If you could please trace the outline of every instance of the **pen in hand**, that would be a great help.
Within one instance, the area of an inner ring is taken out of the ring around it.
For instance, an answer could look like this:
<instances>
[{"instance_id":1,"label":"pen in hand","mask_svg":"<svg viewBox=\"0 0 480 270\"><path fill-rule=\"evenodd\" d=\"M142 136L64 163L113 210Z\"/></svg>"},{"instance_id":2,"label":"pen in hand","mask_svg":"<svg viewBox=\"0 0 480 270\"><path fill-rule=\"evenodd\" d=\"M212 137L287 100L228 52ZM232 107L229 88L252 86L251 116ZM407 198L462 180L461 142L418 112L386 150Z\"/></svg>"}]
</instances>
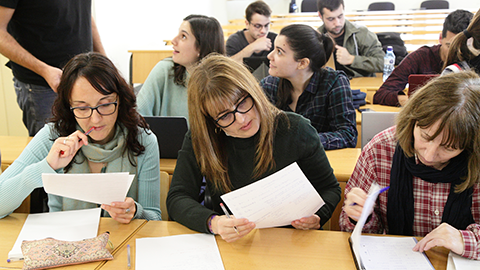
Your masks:
<instances>
[{"instance_id":1,"label":"pen in hand","mask_svg":"<svg viewBox=\"0 0 480 270\"><path fill-rule=\"evenodd\" d=\"M381 189L380 190L378 194L380 194L389 189L390 186L386 186L388 187L385 187ZM358 204L357 203L354 203L350 204L350 206L354 206Z\"/></svg>"},{"instance_id":2,"label":"pen in hand","mask_svg":"<svg viewBox=\"0 0 480 270\"><path fill-rule=\"evenodd\" d=\"M220 206L228 219L231 219L231 217L225 207L223 203L220 203ZM233 226L234 229L237 234L239 234L238 230L237 230L236 226Z\"/></svg>"},{"instance_id":3,"label":"pen in hand","mask_svg":"<svg viewBox=\"0 0 480 270\"><path fill-rule=\"evenodd\" d=\"M84 133L86 136L90 134L94 129L94 127L91 127L88 131ZM60 155L63 155L64 153L64 152L62 149L60 152Z\"/></svg>"},{"instance_id":4,"label":"pen in hand","mask_svg":"<svg viewBox=\"0 0 480 270\"><path fill-rule=\"evenodd\" d=\"M127 254L128 258L127 256L128 262L128 267L130 270L131 266L131 255L130 250L130 246L128 243L127 248Z\"/></svg>"}]
</instances>

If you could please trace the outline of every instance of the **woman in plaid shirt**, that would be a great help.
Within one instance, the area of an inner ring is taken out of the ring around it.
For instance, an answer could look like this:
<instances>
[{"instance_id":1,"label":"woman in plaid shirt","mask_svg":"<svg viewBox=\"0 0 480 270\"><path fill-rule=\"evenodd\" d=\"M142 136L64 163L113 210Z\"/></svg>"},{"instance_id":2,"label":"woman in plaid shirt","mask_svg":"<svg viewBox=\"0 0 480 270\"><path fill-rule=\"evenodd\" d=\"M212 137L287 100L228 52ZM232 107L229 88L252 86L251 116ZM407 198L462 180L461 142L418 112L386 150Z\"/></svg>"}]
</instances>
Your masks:
<instances>
[{"instance_id":1,"label":"woman in plaid shirt","mask_svg":"<svg viewBox=\"0 0 480 270\"><path fill-rule=\"evenodd\" d=\"M397 117L397 125L376 135L364 148L353 173L345 189L345 203L340 218L340 228L345 231L352 231L362 211L368 190L374 181L382 187L390 186L389 190L379 195L377 202L363 229L367 233L384 233L398 235L425 236L413 249L422 252L436 246L442 246L467 258L480 259L480 124L480 77L473 72L463 72L440 77L432 81L415 93Z\"/></svg>"}]
</instances>

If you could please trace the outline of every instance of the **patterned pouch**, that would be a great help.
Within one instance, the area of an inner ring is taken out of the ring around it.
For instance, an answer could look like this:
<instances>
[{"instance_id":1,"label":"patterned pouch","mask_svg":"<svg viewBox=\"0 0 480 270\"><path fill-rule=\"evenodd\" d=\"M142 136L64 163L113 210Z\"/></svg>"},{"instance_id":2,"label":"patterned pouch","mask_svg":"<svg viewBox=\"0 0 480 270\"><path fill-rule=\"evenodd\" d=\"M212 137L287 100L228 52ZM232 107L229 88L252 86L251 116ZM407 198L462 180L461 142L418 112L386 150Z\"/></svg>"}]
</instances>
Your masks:
<instances>
[{"instance_id":1,"label":"patterned pouch","mask_svg":"<svg viewBox=\"0 0 480 270\"><path fill-rule=\"evenodd\" d=\"M23 269L31 270L32 269L44 269L68 265L77 264L103 260L111 260L114 258L106 248L108 242L109 236L108 232L102 234L97 237L78 241L63 241L50 238L32 241L23 241L21 247L24 258L24 262Z\"/></svg>"}]
</instances>

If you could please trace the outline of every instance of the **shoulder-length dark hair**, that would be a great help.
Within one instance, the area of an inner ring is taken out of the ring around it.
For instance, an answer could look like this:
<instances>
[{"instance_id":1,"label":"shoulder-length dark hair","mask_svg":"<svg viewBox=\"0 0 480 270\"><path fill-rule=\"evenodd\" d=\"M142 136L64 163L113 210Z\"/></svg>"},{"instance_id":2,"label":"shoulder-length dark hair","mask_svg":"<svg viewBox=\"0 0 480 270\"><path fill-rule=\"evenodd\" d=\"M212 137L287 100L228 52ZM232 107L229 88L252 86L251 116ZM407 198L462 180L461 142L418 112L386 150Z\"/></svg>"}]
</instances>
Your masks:
<instances>
[{"instance_id":1,"label":"shoulder-length dark hair","mask_svg":"<svg viewBox=\"0 0 480 270\"><path fill-rule=\"evenodd\" d=\"M86 79L100 94L107 95L116 93L118 97L118 115L116 120L116 124L122 124L128 131L125 151L129 150L129 160L132 165L137 166L134 157L144 153L145 147L138 140L139 127L147 130L147 124L136 110L136 97L131 86L126 82L112 62L106 57L98 53L90 52L75 56L68 62L64 68L60 83L58 87L58 95L54 103L52 111L53 115L52 120L56 132L61 136L67 136L77 130L76 126L77 124L76 118L70 108L71 93L76 80L82 77ZM72 163L66 167L66 172L70 168Z\"/></svg>"},{"instance_id":2,"label":"shoulder-length dark hair","mask_svg":"<svg viewBox=\"0 0 480 270\"><path fill-rule=\"evenodd\" d=\"M309 69L314 72L318 72L325 66L331 55L335 44L332 38L328 35L323 34L307 25L297 24L293 24L282 28L279 35L286 36L286 41L293 52L293 56L296 61L306 58L310 59ZM279 108L283 108L292 102L291 93L293 91L293 87L290 81L284 78L280 78L278 94L278 100L276 106Z\"/></svg>"},{"instance_id":3,"label":"shoulder-length dark hair","mask_svg":"<svg viewBox=\"0 0 480 270\"><path fill-rule=\"evenodd\" d=\"M439 126L437 131L431 135L430 139L435 139L443 130L444 134L442 145L465 151L468 156L468 174L464 182L455 187L456 192L461 192L479 182L480 177L480 78L475 72L470 71L465 72L453 73L442 76L430 81L423 87L415 92L406 105L400 112L396 120L396 138L405 153L409 158L415 154L413 133L415 124L422 128L427 128L439 121Z\"/></svg>"},{"instance_id":4,"label":"shoulder-length dark hair","mask_svg":"<svg viewBox=\"0 0 480 270\"><path fill-rule=\"evenodd\" d=\"M196 39L195 46L199 51L199 57L197 62L199 61L209 54L213 52L220 54L225 55L226 51L225 46L225 41L222 27L216 18L201 15L189 15L182 20L189 22L192 33ZM182 86L186 86L186 68L180 64L174 63L174 83Z\"/></svg>"}]
</instances>

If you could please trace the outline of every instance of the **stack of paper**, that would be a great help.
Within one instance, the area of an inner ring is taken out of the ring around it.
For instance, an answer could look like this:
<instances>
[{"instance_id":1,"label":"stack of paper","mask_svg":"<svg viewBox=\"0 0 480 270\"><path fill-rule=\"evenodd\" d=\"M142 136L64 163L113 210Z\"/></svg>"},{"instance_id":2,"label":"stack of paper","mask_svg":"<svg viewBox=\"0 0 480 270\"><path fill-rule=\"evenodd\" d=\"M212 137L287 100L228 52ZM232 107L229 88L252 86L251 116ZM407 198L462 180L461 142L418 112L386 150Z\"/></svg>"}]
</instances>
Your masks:
<instances>
[{"instance_id":1,"label":"stack of paper","mask_svg":"<svg viewBox=\"0 0 480 270\"><path fill-rule=\"evenodd\" d=\"M138 270L162 269L191 270L224 270L223 263L214 236L205 234L188 234L186 235L180 235L163 237L147 238L142 238L136 239L136 246L135 269Z\"/></svg>"},{"instance_id":2,"label":"stack of paper","mask_svg":"<svg viewBox=\"0 0 480 270\"><path fill-rule=\"evenodd\" d=\"M101 208L97 208L91 209L57 212L35 214L30 214L27 218L17 239L12 249L8 254L8 258L12 260L19 260L23 259L23 255L21 251L21 245L23 240L38 240L50 237L60 240L71 241L76 241L96 237L98 233L98 229L100 217Z\"/></svg>"}]
</instances>

